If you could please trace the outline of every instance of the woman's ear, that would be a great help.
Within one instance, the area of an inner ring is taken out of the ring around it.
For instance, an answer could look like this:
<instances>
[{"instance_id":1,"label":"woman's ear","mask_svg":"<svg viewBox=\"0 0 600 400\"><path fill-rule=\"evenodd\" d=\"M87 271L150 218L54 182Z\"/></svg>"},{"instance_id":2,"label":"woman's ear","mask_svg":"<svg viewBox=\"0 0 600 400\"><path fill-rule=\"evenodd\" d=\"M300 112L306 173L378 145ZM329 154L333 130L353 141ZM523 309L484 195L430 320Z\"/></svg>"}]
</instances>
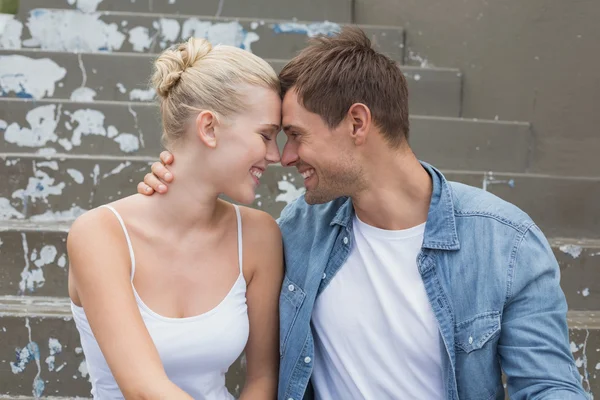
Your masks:
<instances>
[{"instance_id":1,"label":"woman's ear","mask_svg":"<svg viewBox=\"0 0 600 400\"><path fill-rule=\"evenodd\" d=\"M210 111L203 111L196 117L196 134L199 139L209 148L216 148L217 144L217 137L215 132L215 128L218 123L216 116Z\"/></svg>"}]
</instances>

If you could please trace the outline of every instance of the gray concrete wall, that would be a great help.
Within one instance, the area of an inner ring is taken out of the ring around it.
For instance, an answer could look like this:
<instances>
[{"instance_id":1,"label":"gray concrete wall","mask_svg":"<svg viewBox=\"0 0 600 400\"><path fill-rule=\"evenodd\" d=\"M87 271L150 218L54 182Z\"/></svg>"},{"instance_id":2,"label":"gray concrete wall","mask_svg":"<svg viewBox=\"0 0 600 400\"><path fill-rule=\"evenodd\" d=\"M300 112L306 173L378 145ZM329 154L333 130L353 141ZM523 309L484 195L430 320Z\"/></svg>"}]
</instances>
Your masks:
<instances>
[{"instance_id":1,"label":"gray concrete wall","mask_svg":"<svg viewBox=\"0 0 600 400\"><path fill-rule=\"evenodd\" d=\"M600 47L600 0L500 0L355 0L355 23L399 25L405 28L407 41L405 51L407 63L460 68L463 73L463 104L462 113L464 117L530 121L536 138L529 171L562 175L597 176L600 172Z\"/></svg>"}]
</instances>

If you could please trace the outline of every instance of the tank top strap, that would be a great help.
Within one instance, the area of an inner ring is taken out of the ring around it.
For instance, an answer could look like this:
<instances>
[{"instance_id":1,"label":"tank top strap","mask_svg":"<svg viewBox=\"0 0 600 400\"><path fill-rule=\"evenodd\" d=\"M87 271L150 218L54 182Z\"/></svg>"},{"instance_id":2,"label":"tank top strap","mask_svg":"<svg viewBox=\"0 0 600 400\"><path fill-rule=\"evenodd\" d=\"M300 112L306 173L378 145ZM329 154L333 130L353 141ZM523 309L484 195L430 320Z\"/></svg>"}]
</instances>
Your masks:
<instances>
[{"instance_id":1,"label":"tank top strap","mask_svg":"<svg viewBox=\"0 0 600 400\"><path fill-rule=\"evenodd\" d=\"M239 206L234 204L234 206L237 218L237 231L238 253L238 262L240 273L240 275L243 271L243 252L242 229L242 225L241 214L239 208Z\"/></svg>"},{"instance_id":2,"label":"tank top strap","mask_svg":"<svg viewBox=\"0 0 600 400\"><path fill-rule=\"evenodd\" d=\"M131 263L131 274L130 278L132 282L135 274L135 258L133 249L129 235L125 224L121 216L112 206L108 205L102 205L101 207L107 208L107 209L111 210L118 220L121 226L125 236L127 242Z\"/></svg>"}]
</instances>

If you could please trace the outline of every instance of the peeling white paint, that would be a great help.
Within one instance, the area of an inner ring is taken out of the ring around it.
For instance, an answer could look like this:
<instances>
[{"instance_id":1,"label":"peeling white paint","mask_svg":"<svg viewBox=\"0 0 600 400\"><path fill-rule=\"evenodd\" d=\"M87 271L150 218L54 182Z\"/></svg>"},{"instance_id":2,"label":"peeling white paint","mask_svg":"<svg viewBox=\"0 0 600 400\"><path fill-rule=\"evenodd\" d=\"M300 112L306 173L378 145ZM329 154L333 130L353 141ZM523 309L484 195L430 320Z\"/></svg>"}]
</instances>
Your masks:
<instances>
[{"instance_id":1,"label":"peeling white paint","mask_svg":"<svg viewBox=\"0 0 600 400\"><path fill-rule=\"evenodd\" d=\"M74 220L81 215L87 211L83 209L78 206L73 206L71 209L63 211L51 211L49 210L42 214L32 216L30 219L35 222L63 221L70 221Z\"/></svg>"},{"instance_id":2,"label":"peeling white paint","mask_svg":"<svg viewBox=\"0 0 600 400\"><path fill-rule=\"evenodd\" d=\"M34 176L29 178L27 188L18 190L13 193L12 197L27 201L27 199L31 199L34 203L39 199L40 199L47 203L47 197L51 195L61 195L64 188L66 186L64 182L55 183L55 179L51 178L47 173L38 169L34 160L33 165Z\"/></svg>"},{"instance_id":3,"label":"peeling white paint","mask_svg":"<svg viewBox=\"0 0 600 400\"><path fill-rule=\"evenodd\" d=\"M589 296L590 292L590 289L588 288L584 288L582 291L582 296L585 297Z\"/></svg>"},{"instance_id":4,"label":"peeling white paint","mask_svg":"<svg viewBox=\"0 0 600 400\"><path fill-rule=\"evenodd\" d=\"M23 28L23 24L14 17L16 16L9 14L0 14L0 48L7 49L20 49L22 45L21 44L21 39Z\"/></svg>"},{"instance_id":5,"label":"peeling white paint","mask_svg":"<svg viewBox=\"0 0 600 400\"><path fill-rule=\"evenodd\" d=\"M49 142L56 142L58 138L55 133L60 117L60 106L57 111L57 106L52 104L38 107L28 112L26 116L26 120L30 127L28 128L25 127L21 128L18 123L11 123L6 129L4 135L5 141L15 144L21 147L40 147L44 146Z\"/></svg>"},{"instance_id":6,"label":"peeling white paint","mask_svg":"<svg viewBox=\"0 0 600 400\"><path fill-rule=\"evenodd\" d=\"M516 185L513 179L496 179L494 176L494 172L490 171L486 173L485 173L483 178L482 185L482 189L486 191L490 185L499 184L505 184L512 188Z\"/></svg>"},{"instance_id":7,"label":"peeling white paint","mask_svg":"<svg viewBox=\"0 0 600 400\"><path fill-rule=\"evenodd\" d=\"M47 58L35 59L19 55L8 55L6 56L0 56L0 91L3 96L13 92L19 97L39 99L53 96L56 83L64 78L67 71L52 60Z\"/></svg>"},{"instance_id":8,"label":"peeling white paint","mask_svg":"<svg viewBox=\"0 0 600 400\"><path fill-rule=\"evenodd\" d=\"M87 377L89 374L87 364L85 360L83 360L80 364L78 368L78 370L83 378Z\"/></svg>"},{"instance_id":9,"label":"peeling white paint","mask_svg":"<svg viewBox=\"0 0 600 400\"><path fill-rule=\"evenodd\" d=\"M27 239L25 233L22 233L22 245L24 253L25 266L21 274L21 280L19 284L19 294L23 294L27 291L32 292L38 287L43 286L45 280L42 269L38 268L32 271L30 269L30 263L28 255L29 249Z\"/></svg>"},{"instance_id":10,"label":"peeling white paint","mask_svg":"<svg viewBox=\"0 0 600 400\"><path fill-rule=\"evenodd\" d=\"M37 47L47 50L57 51L84 52L115 51L120 49L125 39L125 35L119 31L116 23L108 24L99 19L101 14L86 14L73 10L60 10L36 9L31 11L27 24L32 37L22 42L25 47Z\"/></svg>"},{"instance_id":11,"label":"peeling white paint","mask_svg":"<svg viewBox=\"0 0 600 400\"><path fill-rule=\"evenodd\" d=\"M75 169L67 169L67 173L71 176L76 183L81 184L84 182L84 178L83 174L79 171Z\"/></svg>"},{"instance_id":12,"label":"peeling white paint","mask_svg":"<svg viewBox=\"0 0 600 400\"><path fill-rule=\"evenodd\" d=\"M78 354L78 355L83 353L83 351L82 347L76 347L75 349L75 353Z\"/></svg>"},{"instance_id":13,"label":"peeling white paint","mask_svg":"<svg viewBox=\"0 0 600 400\"><path fill-rule=\"evenodd\" d=\"M256 30L259 26L259 23L255 21L251 22L251 28L252 30Z\"/></svg>"},{"instance_id":14,"label":"peeling white paint","mask_svg":"<svg viewBox=\"0 0 600 400\"><path fill-rule=\"evenodd\" d=\"M51 245L46 245L41 249L39 254L39 258L30 260L39 268L41 268L46 265L52 264L55 260L58 254L56 247Z\"/></svg>"},{"instance_id":15,"label":"peeling white paint","mask_svg":"<svg viewBox=\"0 0 600 400\"><path fill-rule=\"evenodd\" d=\"M10 204L10 200L6 198L0 198L0 220L19 219L24 219L24 215L18 211Z\"/></svg>"},{"instance_id":16,"label":"peeling white paint","mask_svg":"<svg viewBox=\"0 0 600 400\"><path fill-rule=\"evenodd\" d=\"M151 88L145 90L141 89L133 89L129 94L129 96L130 100L135 101L153 101L155 98L156 93L155 89Z\"/></svg>"},{"instance_id":17,"label":"peeling white paint","mask_svg":"<svg viewBox=\"0 0 600 400\"><path fill-rule=\"evenodd\" d=\"M78 9L83 12L88 13L95 12L97 9L98 4L102 2L104 0L77 0L77 9ZM74 3L70 0L69 0L69 4L73 4Z\"/></svg>"},{"instance_id":18,"label":"peeling white paint","mask_svg":"<svg viewBox=\"0 0 600 400\"><path fill-rule=\"evenodd\" d=\"M190 18L183 23L181 34L181 39L186 40L191 37L195 37L204 38L211 42L211 44L216 45L220 44L238 47L251 51L251 44L259 40L259 36L254 32L247 32L240 23L236 21L215 23L214 25L211 21L202 21L196 18Z\"/></svg>"},{"instance_id":19,"label":"peeling white paint","mask_svg":"<svg viewBox=\"0 0 600 400\"><path fill-rule=\"evenodd\" d=\"M131 165L131 161L127 161L120 164L111 171L107 173L102 176L102 179L104 179L112 175L115 175L119 173L125 169L127 167Z\"/></svg>"},{"instance_id":20,"label":"peeling white paint","mask_svg":"<svg viewBox=\"0 0 600 400\"><path fill-rule=\"evenodd\" d=\"M74 90L71 95L70 98L71 101L80 102L93 102L95 97L98 93L96 91L90 88L85 87L81 87Z\"/></svg>"},{"instance_id":21,"label":"peeling white paint","mask_svg":"<svg viewBox=\"0 0 600 400\"><path fill-rule=\"evenodd\" d=\"M307 24L292 22L281 23L273 25L273 31L276 33L288 33L305 34L310 37L313 37L319 35L332 35L340 31L341 29L340 25L329 21L322 22L318 22Z\"/></svg>"},{"instance_id":22,"label":"peeling white paint","mask_svg":"<svg viewBox=\"0 0 600 400\"><path fill-rule=\"evenodd\" d=\"M564 253L568 254L575 259L579 257L581 255L582 251L582 247L577 245L567 244L568 245L563 245L558 248Z\"/></svg>"},{"instance_id":23,"label":"peeling white paint","mask_svg":"<svg viewBox=\"0 0 600 400\"><path fill-rule=\"evenodd\" d=\"M117 83L116 86L119 91L119 92L123 94L127 92L127 90L123 84L121 83Z\"/></svg>"},{"instance_id":24,"label":"peeling white paint","mask_svg":"<svg viewBox=\"0 0 600 400\"><path fill-rule=\"evenodd\" d=\"M430 68L435 66L427 60L427 59L416 53L411 50L409 50L408 55L408 59L415 62L419 63L420 67L425 68Z\"/></svg>"},{"instance_id":25,"label":"peeling white paint","mask_svg":"<svg viewBox=\"0 0 600 400\"><path fill-rule=\"evenodd\" d=\"M150 37L148 29L145 27L139 26L130 30L128 36L129 34L128 42L132 45L133 51L142 52L150 48L154 39Z\"/></svg>"},{"instance_id":26,"label":"peeling white paint","mask_svg":"<svg viewBox=\"0 0 600 400\"><path fill-rule=\"evenodd\" d=\"M66 255L64 254L62 254L57 263L58 266L62 268L64 268L66 265Z\"/></svg>"},{"instance_id":27,"label":"peeling white paint","mask_svg":"<svg viewBox=\"0 0 600 400\"><path fill-rule=\"evenodd\" d=\"M49 351L49 356L46 358L45 362L47 363L49 372L50 371L54 371L55 367L55 356L60 353L62 352L62 346L60 342L56 339L54 338L49 338L49 345L48 343ZM58 368L57 371L58 373Z\"/></svg>"},{"instance_id":28,"label":"peeling white paint","mask_svg":"<svg viewBox=\"0 0 600 400\"><path fill-rule=\"evenodd\" d=\"M278 181L278 189L283 192L276 197L275 202L285 202L289 204L306 192L304 187L296 188L293 184L286 180Z\"/></svg>"},{"instance_id":29,"label":"peeling white paint","mask_svg":"<svg viewBox=\"0 0 600 400\"><path fill-rule=\"evenodd\" d=\"M161 39L160 46L164 49L168 45L177 41L181 28L178 21L174 19L161 18L161 19L153 23L153 27L160 32Z\"/></svg>"}]
</instances>

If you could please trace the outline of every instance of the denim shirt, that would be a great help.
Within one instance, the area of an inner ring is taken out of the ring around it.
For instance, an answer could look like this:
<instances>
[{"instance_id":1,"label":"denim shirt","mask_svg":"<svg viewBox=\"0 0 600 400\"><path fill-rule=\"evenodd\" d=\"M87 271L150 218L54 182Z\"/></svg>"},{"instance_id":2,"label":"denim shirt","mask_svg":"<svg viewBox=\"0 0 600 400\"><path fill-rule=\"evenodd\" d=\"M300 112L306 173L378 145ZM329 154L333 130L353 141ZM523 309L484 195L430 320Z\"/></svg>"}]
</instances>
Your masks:
<instances>
[{"instance_id":1,"label":"denim shirt","mask_svg":"<svg viewBox=\"0 0 600 400\"><path fill-rule=\"evenodd\" d=\"M527 214L516 207L483 190L446 180L440 171L425 163L421 163L432 178L433 188L422 247L416 261L431 306L438 323L441 343L444 392L448 400L472 400L505 399L501 370L507 375L507 389L512 400L527 399L587 399L570 348L566 318L567 304L559 283L559 268L548 241ZM311 325L311 315L316 299L343 265L353 245L353 207L350 198L340 198L326 204L308 205L302 196L285 208L278 221L283 235L286 270L280 298L280 367L278 400L313 398L310 378L313 370L314 340Z\"/></svg>"}]
</instances>

